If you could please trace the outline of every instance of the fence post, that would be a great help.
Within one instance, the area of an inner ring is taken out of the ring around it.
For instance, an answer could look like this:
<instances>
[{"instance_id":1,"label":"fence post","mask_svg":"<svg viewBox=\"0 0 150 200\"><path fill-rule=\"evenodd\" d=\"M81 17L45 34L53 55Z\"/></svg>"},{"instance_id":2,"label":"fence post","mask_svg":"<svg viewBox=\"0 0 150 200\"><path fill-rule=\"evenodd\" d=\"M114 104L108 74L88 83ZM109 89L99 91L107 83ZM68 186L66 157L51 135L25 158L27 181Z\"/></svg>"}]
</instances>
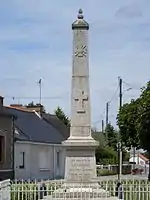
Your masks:
<instances>
[{"instance_id":1,"label":"fence post","mask_svg":"<svg viewBox=\"0 0 150 200\"><path fill-rule=\"evenodd\" d=\"M121 183L119 182L118 181L116 188L116 195L114 196L118 197L119 200L124 200L123 187Z\"/></svg>"},{"instance_id":2,"label":"fence post","mask_svg":"<svg viewBox=\"0 0 150 200\"><path fill-rule=\"evenodd\" d=\"M47 188L45 183L42 183L40 186L39 190L40 190L39 196L41 196L38 198L42 199L45 198L43 197L47 195Z\"/></svg>"}]
</instances>

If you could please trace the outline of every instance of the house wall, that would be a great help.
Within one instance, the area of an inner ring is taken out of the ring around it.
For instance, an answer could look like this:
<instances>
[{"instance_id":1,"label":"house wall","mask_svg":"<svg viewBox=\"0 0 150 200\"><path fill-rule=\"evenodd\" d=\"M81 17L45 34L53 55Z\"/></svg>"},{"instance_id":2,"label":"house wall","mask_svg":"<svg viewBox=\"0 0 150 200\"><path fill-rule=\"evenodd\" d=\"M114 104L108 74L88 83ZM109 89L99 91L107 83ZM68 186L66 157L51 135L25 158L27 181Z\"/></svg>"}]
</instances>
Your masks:
<instances>
[{"instance_id":1,"label":"house wall","mask_svg":"<svg viewBox=\"0 0 150 200\"><path fill-rule=\"evenodd\" d=\"M65 153L65 152L64 148L60 145L55 145L36 143L17 141L15 144L15 178L18 179L50 179L63 178L64 176ZM24 169L19 167L22 162L22 152L24 152L24 158L25 160L24 165ZM57 162L59 162L59 166L57 166ZM59 153L59 160L57 157Z\"/></svg>"},{"instance_id":2,"label":"house wall","mask_svg":"<svg viewBox=\"0 0 150 200\"><path fill-rule=\"evenodd\" d=\"M135 162L137 164L141 165L145 165L146 164L144 160L137 156L133 157L132 156L129 160L129 162Z\"/></svg>"},{"instance_id":3,"label":"house wall","mask_svg":"<svg viewBox=\"0 0 150 200\"><path fill-rule=\"evenodd\" d=\"M4 136L3 158L1 163L0 161L0 178L1 180L8 179L13 179L13 134L12 123L13 121L11 117L9 116L4 115L0 115L0 124L1 136Z\"/></svg>"}]
</instances>

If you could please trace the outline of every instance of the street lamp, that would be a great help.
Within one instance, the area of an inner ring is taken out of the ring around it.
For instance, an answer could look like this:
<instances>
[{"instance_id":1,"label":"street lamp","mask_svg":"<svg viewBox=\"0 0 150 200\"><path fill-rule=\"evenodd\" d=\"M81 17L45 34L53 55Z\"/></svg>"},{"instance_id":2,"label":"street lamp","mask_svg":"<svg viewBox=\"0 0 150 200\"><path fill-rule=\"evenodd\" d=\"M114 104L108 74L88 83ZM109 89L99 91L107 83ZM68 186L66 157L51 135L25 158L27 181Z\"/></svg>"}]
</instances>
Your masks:
<instances>
[{"instance_id":1,"label":"street lamp","mask_svg":"<svg viewBox=\"0 0 150 200\"><path fill-rule=\"evenodd\" d=\"M118 158L118 165L119 163L118 168L118 182L121 183L122 167L122 151L121 147L122 149L121 142L118 142L117 144Z\"/></svg>"}]
</instances>

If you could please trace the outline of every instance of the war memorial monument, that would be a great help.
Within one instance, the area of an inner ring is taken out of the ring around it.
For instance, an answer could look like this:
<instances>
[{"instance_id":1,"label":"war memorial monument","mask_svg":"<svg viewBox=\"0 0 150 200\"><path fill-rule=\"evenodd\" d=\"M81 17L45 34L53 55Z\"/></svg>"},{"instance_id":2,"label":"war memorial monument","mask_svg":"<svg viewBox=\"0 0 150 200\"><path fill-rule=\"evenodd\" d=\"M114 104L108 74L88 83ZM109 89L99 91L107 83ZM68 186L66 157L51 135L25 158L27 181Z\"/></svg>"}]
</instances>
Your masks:
<instances>
[{"instance_id":1,"label":"war memorial monument","mask_svg":"<svg viewBox=\"0 0 150 200\"><path fill-rule=\"evenodd\" d=\"M80 9L78 13L77 20L72 24L73 38L73 44L72 67L72 73L71 96L71 119L70 136L65 142L64 140L62 144L66 150L65 169L65 180L63 186L54 192L52 196L46 199L49 199L98 199L102 200L107 199L111 200L118 199L115 197L111 197L109 193L103 189L101 187L98 183L96 167L95 148L99 145L98 142L93 139L91 135L91 117L90 94L89 71L89 59L88 36L89 24L84 20L83 11Z\"/></svg>"}]
</instances>

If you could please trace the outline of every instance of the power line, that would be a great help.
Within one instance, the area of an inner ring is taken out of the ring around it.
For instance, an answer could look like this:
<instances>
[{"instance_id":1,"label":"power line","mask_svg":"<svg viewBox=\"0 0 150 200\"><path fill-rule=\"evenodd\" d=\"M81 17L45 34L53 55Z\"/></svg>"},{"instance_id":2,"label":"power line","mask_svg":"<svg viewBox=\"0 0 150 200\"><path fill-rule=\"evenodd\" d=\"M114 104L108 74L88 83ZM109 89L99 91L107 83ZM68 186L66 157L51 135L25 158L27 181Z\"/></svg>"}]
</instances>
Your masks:
<instances>
[{"instance_id":1,"label":"power line","mask_svg":"<svg viewBox=\"0 0 150 200\"><path fill-rule=\"evenodd\" d=\"M122 80L123 83L127 86L132 87L131 84L127 83L126 81Z\"/></svg>"},{"instance_id":2,"label":"power line","mask_svg":"<svg viewBox=\"0 0 150 200\"><path fill-rule=\"evenodd\" d=\"M26 96L28 97L18 96L10 96L6 95L5 97L4 95L4 98L16 100L14 99L39 99L39 97L35 96L37 97L32 97ZM43 99L62 99L63 97L64 96L69 94L67 93L64 94L60 96L47 96L41 98Z\"/></svg>"},{"instance_id":3,"label":"power line","mask_svg":"<svg viewBox=\"0 0 150 200\"><path fill-rule=\"evenodd\" d=\"M103 118L105 113L105 108L101 114L100 114L99 118ZM95 125L99 123L100 121L101 123L101 119L100 119L96 121L95 120L94 125Z\"/></svg>"},{"instance_id":4,"label":"power line","mask_svg":"<svg viewBox=\"0 0 150 200\"><path fill-rule=\"evenodd\" d=\"M135 87L131 84L123 80L122 79L123 84L124 84L128 87L133 89L134 90L141 90L141 88L137 88Z\"/></svg>"},{"instance_id":5,"label":"power line","mask_svg":"<svg viewBox=\"0 0 150 200\"><path fill-rule=\"evenodd\" d=\"M114 93L110 99L107 103L108 103L108 106L111 102L112 103L116 96L119 88L119 85L117 85L117 87ZM104 114L106 110L104 107L104 109L100 116L98 117L100 118L104 117ZM95 125L101 122L101 119L97 120L95 123L94 121L94 125Z\"/></svg>"},{"instance_id":6,"label":"power line","mask_svg":"<svg viewBox=\"0 0 150 200\"><path fill-rule=\"evenodd\" d=\"M112 103L116 96L119 88L119 85L117 85L117 87L111 99L109 100L111 101L108 101L109 104Z\"/></svg>"}]
</instances>

